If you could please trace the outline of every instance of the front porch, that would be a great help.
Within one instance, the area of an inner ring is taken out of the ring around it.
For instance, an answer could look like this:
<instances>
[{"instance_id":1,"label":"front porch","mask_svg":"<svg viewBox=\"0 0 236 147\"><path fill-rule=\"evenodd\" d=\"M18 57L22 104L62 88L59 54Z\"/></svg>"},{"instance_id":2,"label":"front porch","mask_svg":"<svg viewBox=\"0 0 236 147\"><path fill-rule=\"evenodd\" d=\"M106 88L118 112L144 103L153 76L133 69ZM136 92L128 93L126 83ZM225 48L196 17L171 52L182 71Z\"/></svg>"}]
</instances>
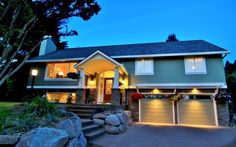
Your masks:
<instances>
[{"instance_id":1,"label":"front porch","mask_svg":"<svg viewBox=\"0 0 236 147\"><path fill-rule=\"evenodd\" d=\"M99 51L96 51L96 52L89 56L79 63L74 66L77 70L79 74L79 87L77 91L77 96L75 102L75 103L86 104L106 104L119 105L126 102L127 101L126 96L126 88L128 88L128 73L123 65L114 60L108 56Z\"/></svg>"}]
</instances>

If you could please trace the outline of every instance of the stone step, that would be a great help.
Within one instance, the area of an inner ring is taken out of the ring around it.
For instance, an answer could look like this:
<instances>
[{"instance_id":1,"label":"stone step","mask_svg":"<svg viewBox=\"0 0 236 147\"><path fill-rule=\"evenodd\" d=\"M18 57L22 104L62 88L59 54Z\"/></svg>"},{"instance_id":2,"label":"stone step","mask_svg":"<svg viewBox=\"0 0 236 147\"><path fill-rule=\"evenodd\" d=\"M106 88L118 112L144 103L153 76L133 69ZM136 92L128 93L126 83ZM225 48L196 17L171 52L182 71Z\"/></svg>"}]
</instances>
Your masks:
<instances>
[{"instance_id":1,"label":"stone step","mask_svg":"<svg viewBox=\"0 0 236 147\"><path fill-rule=\"evenodd\" d=\"M105 134L105 130L101 129L100 130L96 130L96 131L84 134L86 138L88 143L90 143L94 140L99 138L100 137L104 136Z\"/></svg>"},{"instance_id":2,"label":"stone step","mask_svg":"<svg viewBox=\"0 0 236 147\"><path fill-rule=\"evenodd\" d=\"M80 109L72 108L67 110L69 110L69 111L77 113L93 113L97 110L89 109Z\"/></svg>"},{"instance_id":3,"label":"stone step","mask_svg":"<svg viewBox=\"0 0 236 147\"><path fill-rule=\"evenodd\" d=\"M82 128L87 126L92 125L94 124L93 120L89 119L81 119Z\"/></svg>"},{"instance_id":4,"label":"stone step","mask_svg":"<svg viewBox=\"0 0 236 147\"><path fill-rule=\"evenodd\" d=\"M92 119L93 114L81 113L74 113L81 118L83 118Z\"/></svg>"},{"instance_id":5,"label":"stone step","mask_svg":"<svg viewBox=\"0 0 236 147\"><path fill-rule=\"evenodd\" d=\"M99 125L93 124L94 125L90 125L83 127L82 128L83 133L85 134L89 133L93 131L102 129Z\"/></svg>"}]
</instances>

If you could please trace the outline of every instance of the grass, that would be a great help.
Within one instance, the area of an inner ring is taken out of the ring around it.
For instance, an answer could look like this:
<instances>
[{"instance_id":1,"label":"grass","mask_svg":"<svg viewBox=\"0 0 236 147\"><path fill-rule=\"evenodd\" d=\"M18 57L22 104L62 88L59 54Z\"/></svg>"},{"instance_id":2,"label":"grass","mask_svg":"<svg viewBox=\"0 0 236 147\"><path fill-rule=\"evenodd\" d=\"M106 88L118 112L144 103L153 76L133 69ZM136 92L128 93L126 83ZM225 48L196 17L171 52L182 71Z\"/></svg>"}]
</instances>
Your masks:
<instances>
[{"instance_id":1,"label":"grass","mask_svg":"<svg viewBox=\"0 0 236 147\"><path fill-rule=\"evenodd\" d=\"M16 105L22 104L24 102L0 102L0 107L9 108L10 108Z\"/></svg>"}]
</instances>

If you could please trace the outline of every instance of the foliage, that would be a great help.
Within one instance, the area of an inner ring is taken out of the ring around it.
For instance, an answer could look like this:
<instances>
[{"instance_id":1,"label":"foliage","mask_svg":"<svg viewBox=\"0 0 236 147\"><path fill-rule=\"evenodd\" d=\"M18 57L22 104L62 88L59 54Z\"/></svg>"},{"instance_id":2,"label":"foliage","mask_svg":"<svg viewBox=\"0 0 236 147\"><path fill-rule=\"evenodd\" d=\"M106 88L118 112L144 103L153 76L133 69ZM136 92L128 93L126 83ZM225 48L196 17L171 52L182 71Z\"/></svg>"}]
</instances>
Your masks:
<instances>
[{"instance_id":1,"label":"foliage","mask_svg":"<svg viewBox=\"0 0 236 147\"><path fill-rule=\"evenodd\" d=\"M169 99L171 101L176 101L176 102L182 99L183 98L181 94L173 94L175 95L171 95Z\"/></svg>"},{"instance_id":2,"label":"foliage","mask_svg":"<svg viewBox=\"0 0 236 147\"><path fill-rule=\"evenodd\" d=\"M179 41L176 37L176 35L175 34L171 34L167 36L169 37L166 39L166 42L174 42Z\"/></svg>"},{"instance_id":3,"label":"foliage","mask_svg":"<svg viewBox=\"0 0 236 147\"><path fill-rule=\"evenodd\" d=\"M27 108L30 113L33 113L40 117L45 116L48 114L54 114L55 112L55 104L51 103L49 103L47 99L43 97L39 96L36 97L29 103L28 108Z\"/></svg>"},{"instance_id":4,"label":"foliage","mask_svg":"<svg viewBox=\"0 0 236 147\"><path fill-rule=\"evenodd\" d=\"M9 115L9 113L10 113L8 109L3 107L0 107L0 134L4 128L5 124L6 124L6 120Z\"/></svg>"},{"instance_id":5,"label":"foliage","mask_svg":"<svg viewBox=\"0 0 236 147\"><path fill-rule=\"evenodd\" d=\"M134 92L136 93L132 93L131 96L131 100L134 102L139 100L143 98L143 95L140 93Z\"/></svg>"},{"instance_id":6,"label":"foliage","mask_svg":"<svg viewBox=\"0 0 236 147\"><path fill-rule=\"evenodd\" d=\"M0 0L0 86L10 77L21 68L29 57L34 53L36 54L36 50L37 50L44 35L51 35L58 46L58 48L64 48L67 44L64 42L60 42L60 37L65 36L77 35L78 34L76 30L68 31L66 24L67 20L72 17L79 17L85 20L89 20L93 15L98 14L101 8L100 7L95 0L84 1L68 0L55 0L51 1L39 0ZM62 28L66 25L66 29Z\"/></svg>"},{"instance_id":7,"label":"foliage","mask_svg":"<svg viewBox=\"0 0 236 147\"><path fill-rule=\"evenodd\" d=\"M214 97L215 101L220 104L227 104L225 103L232 100L232 99L231 95L228 93L224 92L221 92L217 93Z\"/></svg>"}]
</instances>

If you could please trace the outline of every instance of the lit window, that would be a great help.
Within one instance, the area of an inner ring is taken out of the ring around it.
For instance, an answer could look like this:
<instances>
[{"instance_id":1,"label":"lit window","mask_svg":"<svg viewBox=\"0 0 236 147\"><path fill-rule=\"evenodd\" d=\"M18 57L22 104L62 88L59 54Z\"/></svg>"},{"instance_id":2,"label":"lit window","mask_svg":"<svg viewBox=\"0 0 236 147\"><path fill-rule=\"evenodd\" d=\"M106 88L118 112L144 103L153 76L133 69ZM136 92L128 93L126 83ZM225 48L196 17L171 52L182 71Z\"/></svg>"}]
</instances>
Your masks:
<instances>
[{"instance_id":1,"label":"lit window","mask_svg":"<svg viewBox=\"0 0 236 147\"><path fill-rule=\"evenodd\" d=\"M185 58L185 74L205 74L207 73L206 68L205 58L201 57L187 57L189 58Z\"/></svg>"},{"instance_id":2,"label":"lit window","mask_svg":"<svg viewBox=\"0 0 236 147\"><path fill-rule=\"evenodd\" d=\"M69 73L76 73L76 69L72 67L77 63L50 63L48 64L47 65L47 78L51 79L56 78L68 78L67 75Z\"/></svg>"},{"instance_id":3,"label":"lit window","mask_svg":"<svg viewBox=\"0 0 236 147\"><path fill-rule=\"evenodd\" d=\"M135 63L135 74L138 75L153 75L154 73L153 63L153 59L137 59Z\"/></svg>"}]
</instances>

